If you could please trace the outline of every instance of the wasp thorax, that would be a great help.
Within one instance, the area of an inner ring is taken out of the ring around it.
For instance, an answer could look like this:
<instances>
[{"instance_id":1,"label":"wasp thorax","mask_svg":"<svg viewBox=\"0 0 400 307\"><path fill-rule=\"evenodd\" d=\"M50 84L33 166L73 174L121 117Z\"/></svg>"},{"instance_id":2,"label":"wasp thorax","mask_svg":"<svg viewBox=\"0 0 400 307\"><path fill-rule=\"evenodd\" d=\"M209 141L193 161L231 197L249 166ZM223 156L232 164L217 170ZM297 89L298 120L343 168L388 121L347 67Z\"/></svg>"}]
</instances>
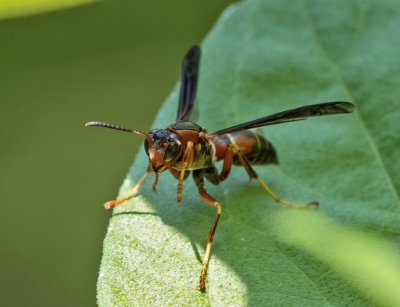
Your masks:
<instances>
[{"instance_id":1,"label":"wasp thorax","mask_svg":"<svg viewBox=\"0 0 400 307\"><path fill-rule=\"evenodd\" d=\"M162 129L152 129L148 134L151 138L153 142L149 142L146 138L144 145L147 154L148 154L153 171L158 172L164 171L168 165L165 164L175 160L181 152L181 143L178 135L170 131Z\"/></svg>"}]
</instances>

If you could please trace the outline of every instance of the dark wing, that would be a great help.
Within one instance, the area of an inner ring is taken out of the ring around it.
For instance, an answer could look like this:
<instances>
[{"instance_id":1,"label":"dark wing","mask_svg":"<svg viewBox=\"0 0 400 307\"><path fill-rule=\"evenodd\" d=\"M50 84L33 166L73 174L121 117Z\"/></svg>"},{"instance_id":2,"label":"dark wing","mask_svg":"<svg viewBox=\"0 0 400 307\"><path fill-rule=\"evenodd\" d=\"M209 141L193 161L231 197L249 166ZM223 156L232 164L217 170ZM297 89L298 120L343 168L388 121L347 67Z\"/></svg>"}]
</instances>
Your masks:
<instances>
[{"instance_id":1,"label":"dark wing","mask_svg":"<svg viewBox=\"0 0 400 307\"><path fill-rule=\"evenodd\" d=\"M177 116L176 120L189 120L196 94L197 85L199 69L200 51L200 46L192 46L185 56L182 62L181 83L179 102Z\"/></svg>"},{"instance_id":2,"label":"dark wing","mask_svg":"<svg viewBox=\"0 0 400 307\"><path fill-rule=\"evenodd\" d=\"M225 134L260 127L264 126L277 124L294 121L303 120L307 119L309 117L328 115L347 113L351 113L354 108L354 104L347 102L328 102L319 104L304 106L297 108L284 111L251 121L247 122L234 126L211 133L210 136L214 137Z\"/></svg>"}]
</instances>

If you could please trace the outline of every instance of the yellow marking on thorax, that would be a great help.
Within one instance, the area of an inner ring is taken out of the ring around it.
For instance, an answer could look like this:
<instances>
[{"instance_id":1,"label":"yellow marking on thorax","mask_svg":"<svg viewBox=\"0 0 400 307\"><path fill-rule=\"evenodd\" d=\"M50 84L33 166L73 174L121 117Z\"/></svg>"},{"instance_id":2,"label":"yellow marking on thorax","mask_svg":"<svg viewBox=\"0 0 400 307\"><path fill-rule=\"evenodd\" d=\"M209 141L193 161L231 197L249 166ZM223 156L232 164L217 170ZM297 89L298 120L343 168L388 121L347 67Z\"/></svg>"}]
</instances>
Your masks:
<instances>
[{"instance_id":1,"label":"yellow marking on thorax","mask_svg":"<svg viewBox=\"0 0 400 307\"><path fill-rule=\"evenodd\" d=\"M200 152L202 148L202 144L201 143L197 143L196 146L196 151Z\"/></svg>"}]
</instances>

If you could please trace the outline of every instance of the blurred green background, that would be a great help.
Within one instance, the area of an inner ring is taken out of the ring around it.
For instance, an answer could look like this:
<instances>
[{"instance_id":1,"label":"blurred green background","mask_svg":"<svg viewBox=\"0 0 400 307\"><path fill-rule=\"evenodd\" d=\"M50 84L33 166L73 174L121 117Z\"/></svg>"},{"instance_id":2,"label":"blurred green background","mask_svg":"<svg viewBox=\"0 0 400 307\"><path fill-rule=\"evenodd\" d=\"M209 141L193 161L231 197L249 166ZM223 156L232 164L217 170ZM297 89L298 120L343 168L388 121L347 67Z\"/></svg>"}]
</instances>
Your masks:
<instances>
[{"instance_id":1,"label":"blurred green background","mask_svg":"<svg viewBox=\"0 0 400 307\"><path fill-rule=\"evenodd\" d=\"M0 21L0 125L1 157L0 198L2 207L1 242L0 306L95 306L97 274L101 256L102 243L110 213L102 208L103 202L114 198L142 142L141 138L110 130L83 127L85 122L94 120L105 121L144 131L149 131L156 112L179 78L181 59L191 45L200 43L219 15L232 0L180 1L115 1L100 2L49 13Z\"/></svg>"}]
</instances>

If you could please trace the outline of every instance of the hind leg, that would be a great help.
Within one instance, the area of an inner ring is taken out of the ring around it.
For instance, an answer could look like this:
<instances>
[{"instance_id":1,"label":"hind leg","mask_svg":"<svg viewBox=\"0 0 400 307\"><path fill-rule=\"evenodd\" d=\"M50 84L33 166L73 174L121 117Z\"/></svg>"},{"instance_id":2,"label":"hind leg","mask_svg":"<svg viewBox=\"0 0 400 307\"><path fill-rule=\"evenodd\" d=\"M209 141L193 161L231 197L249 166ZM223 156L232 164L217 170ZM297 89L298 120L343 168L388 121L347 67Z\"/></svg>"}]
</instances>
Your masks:
<instances>
[{"instance_id":1,"label":"hind leg","mask_svg":"<svg viewBox=\"0 0 400 307\"><path fill-rule=\"evenodd\" d=\"M274 193L271 190L265 183L258 175L252 167L244 155L240 151L239 147L234 144L229 144L227 148L227 152L226 157L228 161L224 160L223 169L220 176L225 176L225 174L228 174L232 164L233 155L237 155L241 163L246 170L251 180L253 178L257 180L260 184L276 202L291 208L300 209L305 209L311 206L318 206L318 202L311 202L307 204L303 205L295 204L281 199Z\"/></svg>"}]
</instances>

